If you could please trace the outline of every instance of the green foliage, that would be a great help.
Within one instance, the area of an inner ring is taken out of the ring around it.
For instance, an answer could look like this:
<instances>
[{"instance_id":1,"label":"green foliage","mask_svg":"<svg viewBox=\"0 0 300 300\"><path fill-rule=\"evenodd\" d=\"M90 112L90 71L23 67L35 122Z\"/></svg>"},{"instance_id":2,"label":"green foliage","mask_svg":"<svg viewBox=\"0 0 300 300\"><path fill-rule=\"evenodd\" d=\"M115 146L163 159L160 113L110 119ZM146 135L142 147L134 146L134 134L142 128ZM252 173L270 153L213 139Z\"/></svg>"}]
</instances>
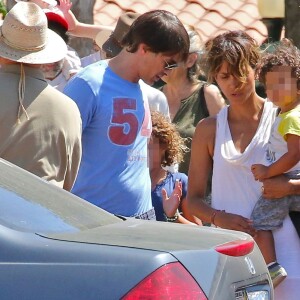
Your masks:
<instances>
[{"instance_id":1,"label":"green foliage","mask_svg":"<svg viewBox=\"0 0 300 300\"><path fill-rule=\"evenodd\" d=\"M0 2L0 14L2 14L3 18L5 17L7 13L7 9L5 5L2 0Z\"/></svg>"}]
</instances>

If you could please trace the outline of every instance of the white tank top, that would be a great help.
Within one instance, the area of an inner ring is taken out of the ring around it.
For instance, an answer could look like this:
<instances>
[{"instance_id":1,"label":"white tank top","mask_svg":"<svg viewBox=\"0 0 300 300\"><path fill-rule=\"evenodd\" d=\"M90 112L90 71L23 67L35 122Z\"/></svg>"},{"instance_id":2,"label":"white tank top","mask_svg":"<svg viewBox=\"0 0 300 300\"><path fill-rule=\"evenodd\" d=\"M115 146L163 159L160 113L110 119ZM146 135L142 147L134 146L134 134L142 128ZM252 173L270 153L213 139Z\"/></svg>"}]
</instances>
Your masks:
<instances>
[{"instance_id":1,"label":"white tank top","mask_svg":"<svg viewBox=\"0 0 300 300\"><path fill-rule=\"evenodd\" d=\"M228 212L238 214L249 218L256 202L261 194L261 183L254 180L251 170L251 165L255 163L264 163L267 145L268 140L270 136L272 124L276 115L276 110L271 102L265 102L263 112L259 126L254 137L243 153L237 151L232 140L231 134L227 120L228 111L228 107L223 108L217 116L217 124L214 155L214 162L212 182L212 206L217 209L225 210ZM279 262L284 266L288 273L287 279L275 289L276 299L300 299L297 290L300 285L300 244L299 237L288 215L285 220L282 228L273 232L275 240L277 257Z\"/></svg>"}]
</instances>

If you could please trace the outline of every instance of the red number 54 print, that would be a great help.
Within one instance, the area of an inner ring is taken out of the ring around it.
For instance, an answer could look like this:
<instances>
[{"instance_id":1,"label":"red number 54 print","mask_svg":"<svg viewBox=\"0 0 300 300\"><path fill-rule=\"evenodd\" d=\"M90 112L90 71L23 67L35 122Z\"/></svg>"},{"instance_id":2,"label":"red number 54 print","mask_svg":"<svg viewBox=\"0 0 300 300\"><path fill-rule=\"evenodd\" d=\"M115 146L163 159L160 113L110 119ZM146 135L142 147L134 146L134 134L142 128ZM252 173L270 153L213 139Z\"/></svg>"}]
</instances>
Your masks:
<instances>
[{"instance_id":1,"label":"red number 54 print","mask_svg":"<svg viewBox=\"0 0 300 300\"><path fill-rule=\"evenodd\" d=\"M113 115L111 121L112 124L109 126L108 133L110 139L114 144L121 145L128 145L132 144L135 140L137 136L139 127L139 123L137 118L136 113L137 106L136 99L128 98L115 98L113 102ZM143 130L143 127L148 126L149 120L149 114L146 110L144 121L142 127L142 135L144 135L145 130Z\"/></svg>"}]
</instances>

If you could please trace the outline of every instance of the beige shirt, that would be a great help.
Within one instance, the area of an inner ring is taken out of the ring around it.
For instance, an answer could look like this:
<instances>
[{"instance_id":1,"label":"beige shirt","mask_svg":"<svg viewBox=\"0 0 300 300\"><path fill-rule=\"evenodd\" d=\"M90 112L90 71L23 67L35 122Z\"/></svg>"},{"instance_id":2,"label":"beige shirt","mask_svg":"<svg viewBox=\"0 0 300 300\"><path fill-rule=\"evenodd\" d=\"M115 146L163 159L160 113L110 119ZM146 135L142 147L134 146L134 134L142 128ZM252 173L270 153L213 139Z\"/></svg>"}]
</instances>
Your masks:
<instances>
[{"instance_id":1,"label":"beige shirt","mask_svg":"<svg viewBox=\"0 0 300 300\"><path fill-rule=\"evenodd\" d=\"M0 74L0 157L11 162L32 173L67 190L71 189L76 178L81 158L81 119L79 111L76 104L68 97L47 84L41 71L37 68L24 66L25 74L25 89L24 106L29 117L29 121L21 109L20 122L18 122L18 110L20 105L18 96L21 64L14 64L12 65L1 65Z\"/></svg>"}]
</instances>

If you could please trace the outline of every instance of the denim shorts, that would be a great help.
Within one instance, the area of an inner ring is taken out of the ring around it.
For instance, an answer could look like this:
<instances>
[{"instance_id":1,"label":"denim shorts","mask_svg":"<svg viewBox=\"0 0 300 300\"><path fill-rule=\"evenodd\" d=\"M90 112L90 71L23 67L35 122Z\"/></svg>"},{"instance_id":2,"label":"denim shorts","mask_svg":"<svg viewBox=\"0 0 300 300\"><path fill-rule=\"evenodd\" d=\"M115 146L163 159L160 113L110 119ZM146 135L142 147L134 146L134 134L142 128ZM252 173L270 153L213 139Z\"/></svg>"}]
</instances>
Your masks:
<instances>
[{"instance_id":1,"label":"denim shorts","mask_svg":"<svg viewBox=\"0 0 300 300\"><path fill-rule=\"evenodd\" d=\"M255 229L260 230L273 230L281 227L286 216L288 215L290 211L300 211L300 195L292 195L283 198L277 199L266 199L262 197L258 200L253 210L251 217L253 221L253 225Z\"/></svg>"},{"instance_id":2,"label":"denim shorts","mask_svg":"<svg viewBox=\"0 0 300 300\"><path fill-rule=\"evenodd\" d=\"M291 195L283 198L277 199L266 199L261 196L257 202L252 212L251 217L253 221L253 225L255 229L260 230L273 230L281 227L285 218L289 213L291 211L300 211L300 195ZM297 175L293 174L287 174L288 178L298 179L300 178L299 173Z\"/></svg>"}]
</instances>

